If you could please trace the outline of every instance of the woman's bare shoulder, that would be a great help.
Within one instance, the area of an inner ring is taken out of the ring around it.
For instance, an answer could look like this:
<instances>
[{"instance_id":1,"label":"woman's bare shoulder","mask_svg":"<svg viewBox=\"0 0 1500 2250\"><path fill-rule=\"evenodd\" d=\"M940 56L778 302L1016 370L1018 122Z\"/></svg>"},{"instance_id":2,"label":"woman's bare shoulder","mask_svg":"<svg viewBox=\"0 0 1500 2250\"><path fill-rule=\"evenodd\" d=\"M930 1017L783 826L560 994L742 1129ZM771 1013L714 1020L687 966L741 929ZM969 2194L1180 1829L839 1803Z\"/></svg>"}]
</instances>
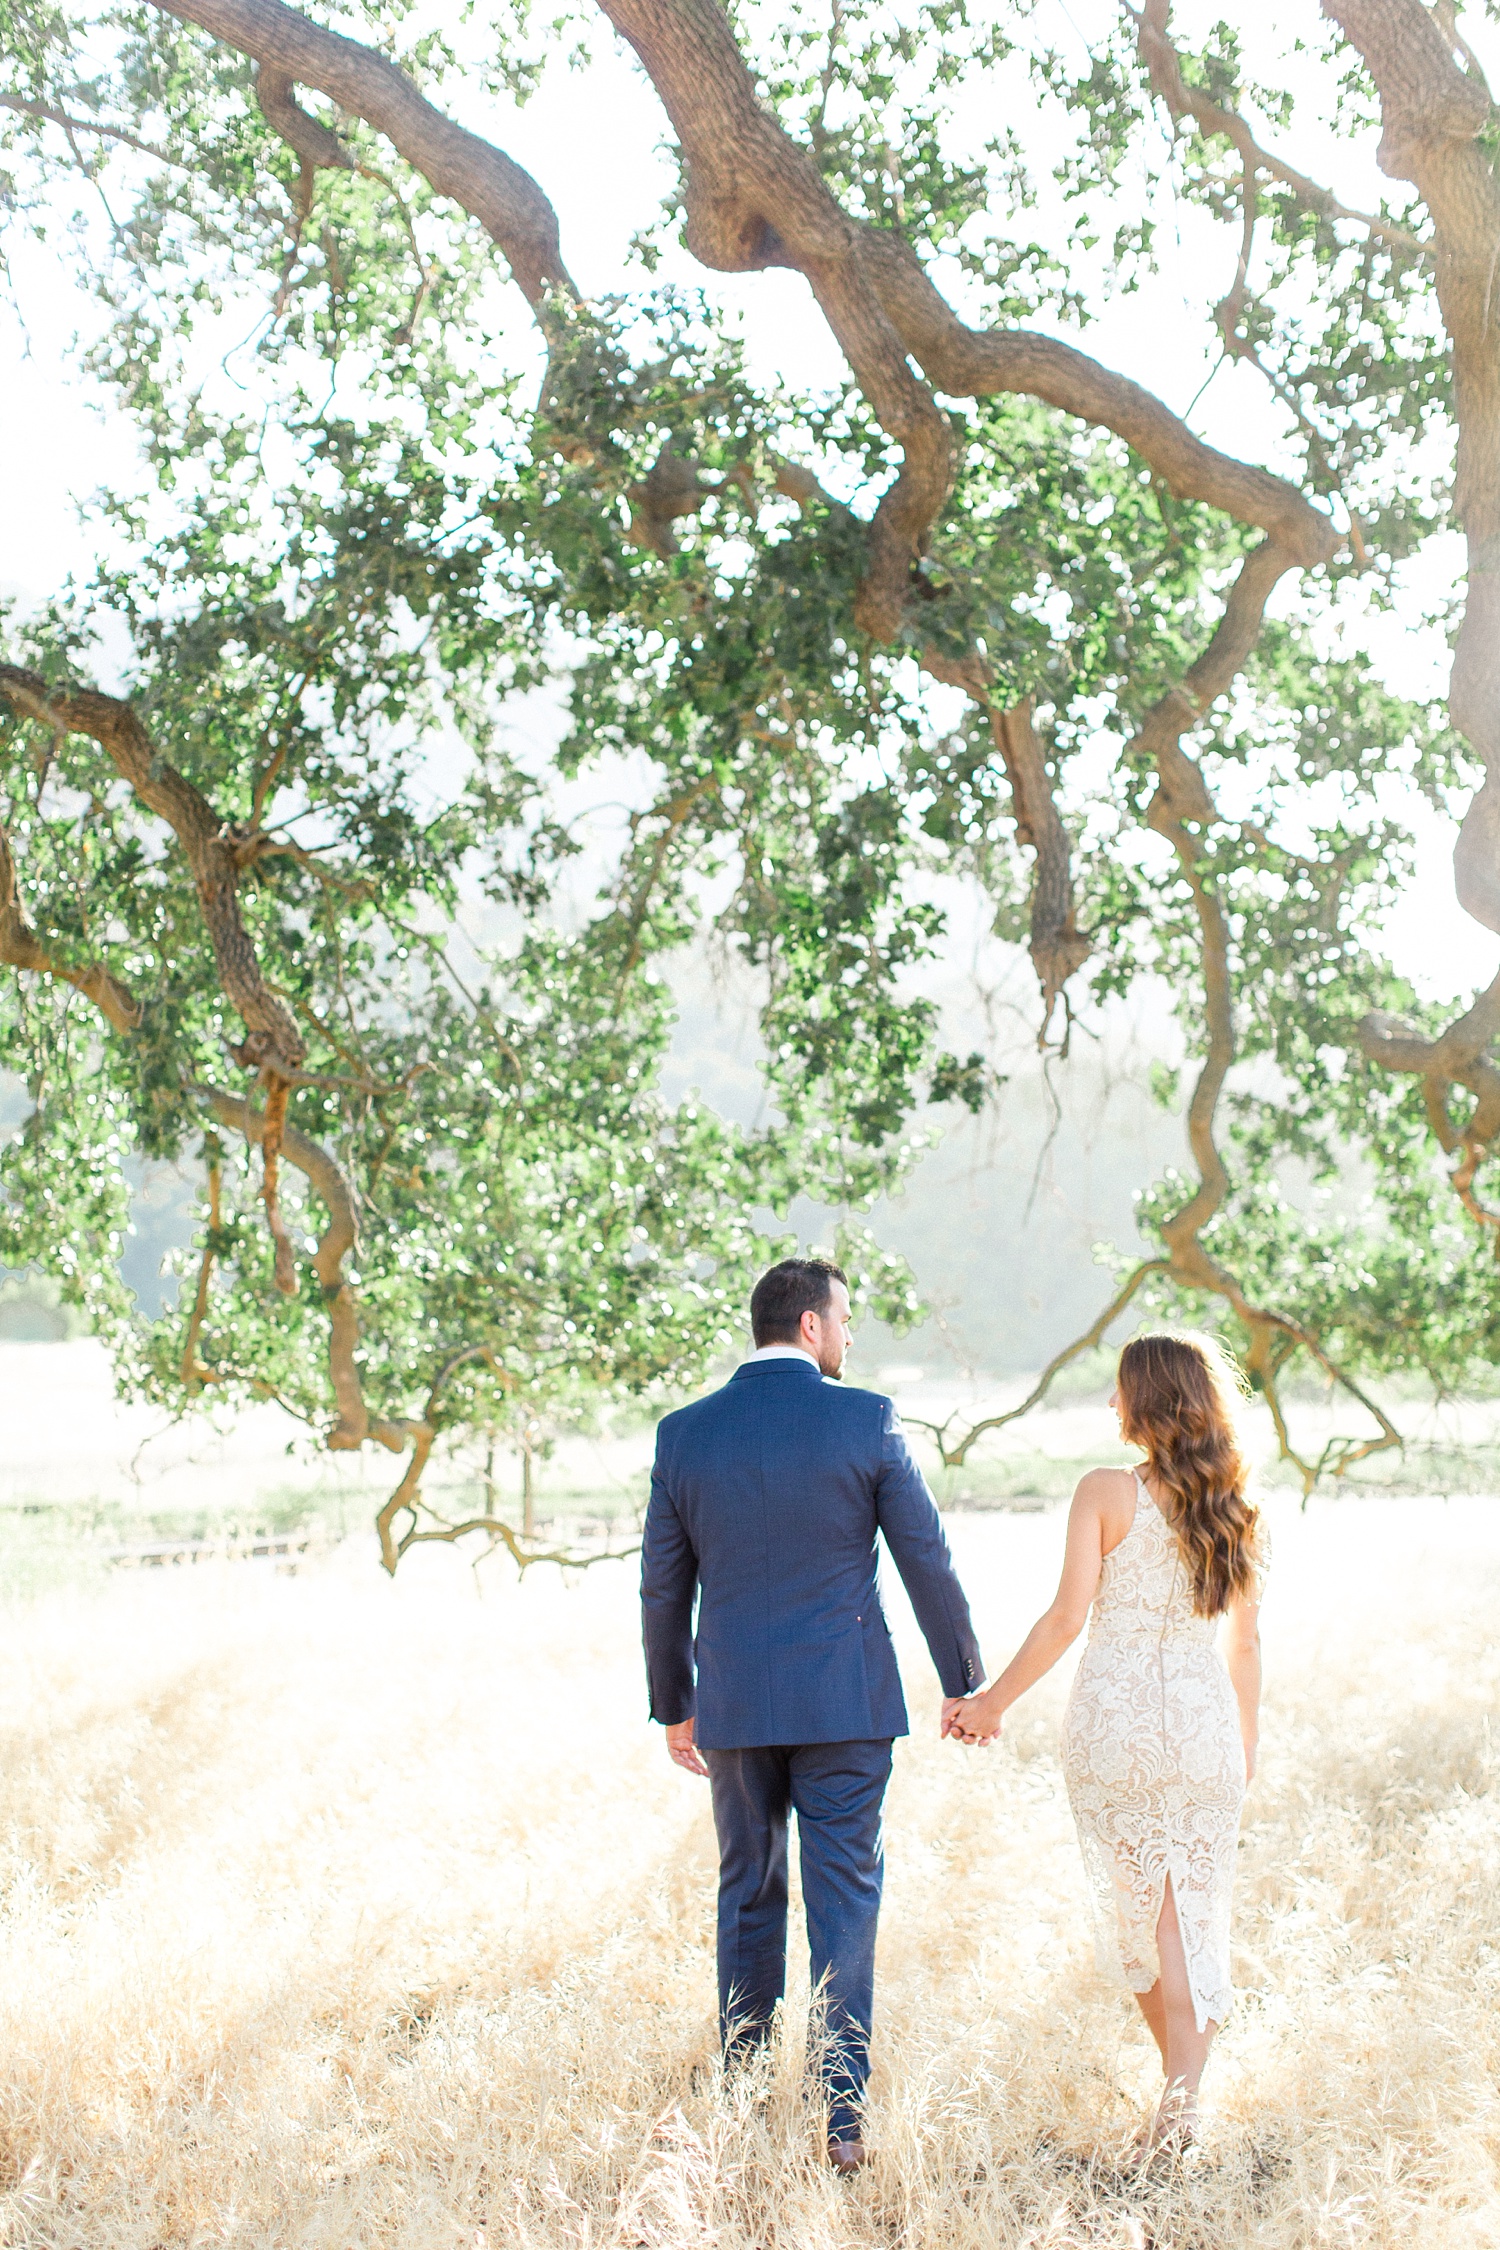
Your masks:
<instances>
[{"instance_id":1,"label":"woman's bare shoulder","mask_svg":"<svg viewBox=\"0 0 1500 2250\"><path fill-rule=\"evenodd\" d=\"M1132 1470L1100 1466L1086 1471L1075 1489L1075 1501L1100 1509L1113 1510L1126 1502L1134 1506L1135 1476Z\"/></svg>"}]
</instances>

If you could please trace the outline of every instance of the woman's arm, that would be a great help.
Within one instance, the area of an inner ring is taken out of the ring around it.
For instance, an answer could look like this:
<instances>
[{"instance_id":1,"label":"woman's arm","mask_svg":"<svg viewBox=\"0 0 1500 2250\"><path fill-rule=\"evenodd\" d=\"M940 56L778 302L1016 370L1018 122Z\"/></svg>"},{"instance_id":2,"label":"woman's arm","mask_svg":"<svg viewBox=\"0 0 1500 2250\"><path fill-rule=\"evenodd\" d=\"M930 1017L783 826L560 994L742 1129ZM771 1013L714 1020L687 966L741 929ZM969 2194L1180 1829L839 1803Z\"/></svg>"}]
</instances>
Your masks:
<instances>
[{"instance_id":1,"label":"woman's arm","mask_svg":"<svg viewBox=\"0 0 1500 2250\"><path fill-rule=\"evenodd\" d=\"M1257 1759L1259 1708L1262 1678L1258 1602L1237 1596L1227 1609L1225 1659L1239 1707L1241 1736L1244 1747L1247 1785L1253 1778Z\"/></svg>"},{"instance_id":2,"label":"woman's arm","mask_svg":"<svg viewBox=\"0 0 1500 2250\"><path fill-rule=\"evenodd\" d=\"M1079 1483L1071 1505L1064 1562L1056 1598L1034 1625L1008 1666L988 1688L958 1705L951 1730L966 1742L985 1743L996 1738L1004 1712L1054 1666L1083 1629L1097 1587L1104 1554L1105 1522L1119 1472L1092 1470Z\"/></svg>"}]
</instances>

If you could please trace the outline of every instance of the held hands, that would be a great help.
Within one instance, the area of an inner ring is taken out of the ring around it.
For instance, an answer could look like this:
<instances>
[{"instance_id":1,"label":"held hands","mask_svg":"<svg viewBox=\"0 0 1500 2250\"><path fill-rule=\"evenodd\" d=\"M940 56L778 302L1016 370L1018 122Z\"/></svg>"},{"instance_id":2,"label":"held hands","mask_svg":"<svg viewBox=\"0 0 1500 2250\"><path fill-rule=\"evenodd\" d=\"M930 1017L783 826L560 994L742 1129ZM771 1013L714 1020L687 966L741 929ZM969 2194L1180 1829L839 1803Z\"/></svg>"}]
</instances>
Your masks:
<instances>
[{"instance_id":1,"label":"held hands","mask_svg":"<svg viewBox=\"0 0 1500 2250\"><path fill-rule=\"evenodd\" d=\"M669 1725L665 1729L667 1748L671 1759L686 1771L701 1777L708 1777L708 1769L694 1741L695 1721L690 1718L685 1721Z\"/></svg>"},{"instance_id":2,"label":"held hands","mask_svg":"<svg viewBox=\"0 0 1500 2250\"><path fill-rule=\"evenodd\" d=\"M1001 1730L1001 1713L993 1704L992 1691L984 1690L966 1697L945 1699L942 1708L941 1739L951 1738L970 1746L988 1746L998 1738Z\"/></svg>"}]
</instances>

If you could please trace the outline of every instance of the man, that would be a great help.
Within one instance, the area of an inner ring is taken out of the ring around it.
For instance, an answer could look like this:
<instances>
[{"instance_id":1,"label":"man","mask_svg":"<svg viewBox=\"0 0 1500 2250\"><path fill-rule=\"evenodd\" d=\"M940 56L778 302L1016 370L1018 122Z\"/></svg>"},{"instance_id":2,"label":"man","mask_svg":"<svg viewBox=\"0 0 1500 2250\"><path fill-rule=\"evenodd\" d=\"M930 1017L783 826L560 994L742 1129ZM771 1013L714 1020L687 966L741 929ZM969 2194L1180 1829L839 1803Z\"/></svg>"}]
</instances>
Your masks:
<instances>
[{"instance_id":1,"label":"man","mask_svg":"<svg viewBox=\"0 0 1500 2250\"><path fill-rule=\"evenodd\" d=\"M764 1274L750 1299L755 1352L723 1389L662 1420L644 1536L642 1598L651 1716L665 1725L670 1756L688 1771L710 1778L720 1853L718 1964L721 2032L730 2062L765 2042L785 1986L788 1813L796 1810L813 1985L827 2007L822 2069L829 2160L844 2174L866 2162L861 2113L868 2075L874 1951L883 1872L881 1815L894 1738L909 1731L901 1684L877 1585L876 1534L882 1532L906 1586L942 1683L944 1737L963 1697L981 1684L984 1668L938 1515L888 1398L840 1386L850 1339L850 1299L844 1271L823 1259L788 1259Z\"/></svg>"}]
</instances>

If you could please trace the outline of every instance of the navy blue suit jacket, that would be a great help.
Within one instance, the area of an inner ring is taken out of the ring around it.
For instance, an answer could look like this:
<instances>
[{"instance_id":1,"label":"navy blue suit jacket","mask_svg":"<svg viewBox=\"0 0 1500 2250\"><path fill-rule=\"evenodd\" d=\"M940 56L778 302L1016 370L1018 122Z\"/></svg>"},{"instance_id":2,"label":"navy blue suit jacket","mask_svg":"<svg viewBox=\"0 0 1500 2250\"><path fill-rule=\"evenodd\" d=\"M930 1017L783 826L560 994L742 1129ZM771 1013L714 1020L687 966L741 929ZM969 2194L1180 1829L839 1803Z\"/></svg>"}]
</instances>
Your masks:
<instances>
[{"instance_id":1,"label":"navy blue suit jacket","mask_svg":"<svg viewBox=\"0 0 1500 2250\"><path fill-rule=\"evenodd\" d=\"M892 1643L877 1587L876 1532L882 1532L912 1601L946 1696L963 1695L984 1677L979 1649L934 1502L908 1448L890 1399L824 1379L811 1358L800 1356L746 1363L721 1390L665 1418L660 1425L643 1544L642 1601L651 1716L667 1725L695 1716L698 1745L721 1749L892 1737L907 1733L907 1716Z\"/></svg>"}]
</instances>

